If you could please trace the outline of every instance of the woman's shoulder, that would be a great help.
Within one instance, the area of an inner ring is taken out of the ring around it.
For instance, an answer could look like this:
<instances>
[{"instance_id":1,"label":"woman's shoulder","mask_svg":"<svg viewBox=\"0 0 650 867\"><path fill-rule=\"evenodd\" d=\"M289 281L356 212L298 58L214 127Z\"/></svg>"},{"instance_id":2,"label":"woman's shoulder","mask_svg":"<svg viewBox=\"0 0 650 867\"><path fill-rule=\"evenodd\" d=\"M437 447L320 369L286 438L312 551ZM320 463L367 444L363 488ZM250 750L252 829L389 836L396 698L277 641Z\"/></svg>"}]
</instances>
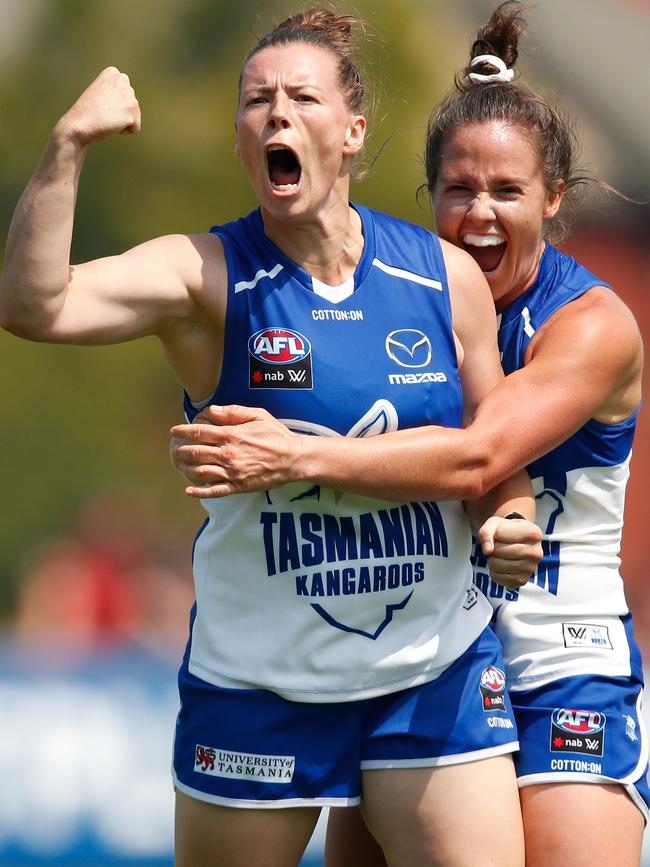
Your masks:
<instances>
[{"instance_id":1,"label":"woman's shoulder","mask_svg":"<svg viewBox=\"0 0 650 867\"><path fill-rule=\"evenodd\" d=\"M586 291L595 286L602 286L612 289L608 282L595 274L573 256L566 252L562 251L550 244L547 244L540 265L540 282L549 292L557 292L561 290L565 293L577 293Z\"/></svg>"},{"instance_id":2,"label":"woman's shoulder","mask_svg":"<svg viewBox=\"0 0 650 867\"><path fill-rule=\"evenodd\" d=\"M364 223L370 220L374 225L375 229L387 234L401 234L424 240L430 242L432 238L439 242L438 236L431 230L423 226L408 220L403 219L388 213L355 203L353 206L361 216Z\"/></svg>"}]
</instances>

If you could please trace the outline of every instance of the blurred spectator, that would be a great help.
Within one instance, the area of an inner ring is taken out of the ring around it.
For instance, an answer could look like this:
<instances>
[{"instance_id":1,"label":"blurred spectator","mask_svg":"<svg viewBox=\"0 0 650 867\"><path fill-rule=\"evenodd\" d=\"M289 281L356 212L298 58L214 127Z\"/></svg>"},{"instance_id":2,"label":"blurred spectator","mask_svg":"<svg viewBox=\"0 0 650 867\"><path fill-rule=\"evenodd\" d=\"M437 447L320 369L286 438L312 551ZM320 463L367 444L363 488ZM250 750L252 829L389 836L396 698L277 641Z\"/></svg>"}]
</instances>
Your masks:
<instances>
[{"instance_id":1,"label":"blurred spectator","mask_svg":"<svg viewBox=\"0 0 650 867\"><path fill-rule=\"evenodd\" d=\"M157 541L152 504L138 491L110 491L97 495L85 505L79 520L78 532L68 537L57 538L47 545L23 580L17 608L15 635L18 641L26 643L36 651L54 646L64 653L85 653L139 646L158 654L177 656L186 636L188 614L193 598L189 556L175 556L170 552L169 539Z\"/></svg>"}]
</instances>

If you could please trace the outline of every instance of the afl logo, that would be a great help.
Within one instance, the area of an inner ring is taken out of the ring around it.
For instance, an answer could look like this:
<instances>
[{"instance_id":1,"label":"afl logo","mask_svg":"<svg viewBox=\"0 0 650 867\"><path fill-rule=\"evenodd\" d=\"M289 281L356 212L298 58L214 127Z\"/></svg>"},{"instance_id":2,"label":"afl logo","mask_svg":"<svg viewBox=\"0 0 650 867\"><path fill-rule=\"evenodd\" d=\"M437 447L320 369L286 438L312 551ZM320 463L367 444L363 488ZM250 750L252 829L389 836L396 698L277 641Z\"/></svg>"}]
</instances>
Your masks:
<instances>
[{"instance_id":1,"label":"afl logo","mask_svg":"<svg viewBox=\"0 0 650 867\"><path fill-rule=\"evenodd\" d=\"M432 357L432 347L429 339L422 331L415 329L397 329L387 335L385 345L386 351L390 359L402 367L413 368L422 368L430 364Z\"/></svg>"},{"instance_id":2,"label":"afl logo","mask_svg":"<svg viewBox=\"0 0 650 867\"><path fill-rule=\"evenodd\" d=\"M604 728L606 719L605 715L596 711L555 708L552 714L552 723L559 728L571 734L590 735L600 731Z\"/></svg>"},{"instance_id":3,"label":"afl logo","mask_svg":"<svg viewBox=\"0 0 650 867\"><path fill-rule=\"evenodd\" d=\"M311 353L311 346L309 340L297 331L284 328L267 328L257 332L250 337L248 344L250 355L262 362L278 365L289 365L304 359Z\"/></svg>"},{"instance_id":4,"label":"afl logo","mask_svg":"<svg viewBox=\"0 0 650 867\"><path fill-rule=\"evenodd\" d=\"M480 683L482 687L494 692L502 692L505 687L506 679L504 673L496 667L491 666L482 672Z\"/></svg>"}]
</instances>

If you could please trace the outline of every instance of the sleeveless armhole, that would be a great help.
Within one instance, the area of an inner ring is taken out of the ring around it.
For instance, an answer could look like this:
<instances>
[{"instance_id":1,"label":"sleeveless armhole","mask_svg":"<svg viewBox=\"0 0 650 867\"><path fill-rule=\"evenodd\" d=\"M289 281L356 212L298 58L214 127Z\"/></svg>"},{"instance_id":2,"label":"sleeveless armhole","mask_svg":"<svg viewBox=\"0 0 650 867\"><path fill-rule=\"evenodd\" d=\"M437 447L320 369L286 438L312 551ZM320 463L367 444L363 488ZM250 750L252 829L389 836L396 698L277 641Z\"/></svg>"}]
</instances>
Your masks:
<instances>
[{"instance_id":1,"label":"sleeveless armhole","mask_svg":"<svg viewBox=\"0 0 650 867\"><path fill-rule=\"evenodd\" d=\"M594 418L590 418L584 426L584 429L594 433L605 446L609 447L612 439L618 436L623 436L629 433L634 433L641 407L641 401L628 417L619 422L611 423L602 422Z\"/></svg>"},{"instance_id":2,"label":"sleeveless armhole","mask_svg":"<svg viewBox=\"0 0 650 867\"><path fill-rule=\"evenodd\" d=\"M450 293L448 274L439 237L434 232L428 232L432 241L431 250L433 265L433 272L438 275L443 288L444 307L449 327L454 350L453 355L456 372L460 375L460 370L458 362L458 353L456 347L456 342Z\"/></svg>"},{"instance_id":3,"label":"sleeveless armhole","mask_svg":"<svg viewBox=\"0 0 650 867\"><path fill-rule=\"evenodd\" d=\"M448 321L453 330L453 320L449 288L449 281L445 262L439 237L431 231L429 235L432 240L431 250L433 263L433 272L439 275L440 281L443 287L443 293Z\"/></svg>"},{"instance_id":4,"label":"sleeveless armhole","mask_svg":"<svg viewBox=\"0 0 650 867\"><path fill-rule=\"evenodd\" d=\"M196 402L192 401L185 389L183 393L183 404L186 418L190 423L198 413L208 405L219 402L216 398L219 392L224 374L224 369L227 357L229 336L229 319L231 307L230 301L231 295L231 275L234 271L232 260L233 254L227 233L219 226L212 226L208 232L219 238L222 244L227 272L227 285L226 308L224 320L224 330L223 355L219 379L211 396L202 401Z\"/></svg>"}]
</instances>

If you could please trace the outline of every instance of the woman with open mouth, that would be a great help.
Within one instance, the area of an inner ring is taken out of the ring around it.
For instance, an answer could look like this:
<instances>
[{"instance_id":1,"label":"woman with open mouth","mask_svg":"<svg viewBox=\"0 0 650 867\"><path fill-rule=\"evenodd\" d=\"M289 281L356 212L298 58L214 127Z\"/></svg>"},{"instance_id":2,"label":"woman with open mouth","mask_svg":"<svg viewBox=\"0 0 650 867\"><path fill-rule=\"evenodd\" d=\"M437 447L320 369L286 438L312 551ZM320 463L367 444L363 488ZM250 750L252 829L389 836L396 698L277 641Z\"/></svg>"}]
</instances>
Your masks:
<instances>
[{"instance_id":1,"label":"woman with open mouth","mask_svg":"<svg viewBox=\"0 0 650 867\"><path fill-rule=\"evenodd\" d=\"M527 465L538 500L538 519L545 532L544 557L533 580L511 592L491 580L479 548L473 558L476 584L494 604L494 628L503 645L509 686L519 727L520 751L515 755L524 823L527 865L551 867L561 864L630 867L638 864L650 796L647 783L647 740L640 712L643 673L618 565L625 491L640 396L643 351L639 330L629 310L607 284L551 245L550 239L562 236L562 202L585 177L577 170L573 129L546 100L512 78L523 21L519 2L503 3L477 35L469 62L451 95L432 112L424 161L439 235L471 255L488 281L500 319L499 342L507 379L489 395L465 430L391 432L369 440L296 438L262 413L240 407L213 409L202 418L203 449L180 447L176 460L193 484L188 491L195 496L219 496L256 485L247 468L264 467L260 486L297 479L369 495L412 496L423 490L440 492L472 477L482 491L520 466ZM327 854L328 867L379 867L385 860L355 811L332 811ZM274 438L284 437L283 451L272 456L264 444ZM257 434L255 446L247 427Z\"/></svg>"},{"instance_id":2,"label":"woman with open mouth","mask_svg":"<svg viewBox=\"0 0 650 867\"><path fill-rule=\"evenodd\" d=\"M440 851L455 866L494 863L485 846L499 814L501 867L523 865L523 839L512 756L518 742L499 644L489 628L492 606L474 587L470 564L471 526L460 497L477 493L471 484L443 491L438 502L426 483L414 496L391 490L369 497L299 480L230 498L206 500L207 519L196 538L193 561L196 591L190 638L179 676L181 703L174 745L174 781L177 793L175 858L178 867L289 867L298 863L323 805L363 807L393 865L412 867L440 864ZM350 172L365 139L364 84L354 60L353 19L319 8L286 19L259 42L243 63L235 145L260 205L253 213L203 234L160 237L117 256L70 265L70 249L78 178L90 144L140 129L140 109L129 79L115 68L105 69L55 125L44 155L15 210L0 288L2 325L29 339L65 343L111 343L156 334L184 387L190 420L207 404L258 403L299 431L301 440L355 437L441 425L461 428L492 388L501 384L494 309L484 277L471 257L425 230L349 202ZM512 591L527 581L542 553L531 486L523 470L467 507L480 532L495 577ZM274 431L268 445L282 452L287 442Z\"/></svg>"}]
</instances>

